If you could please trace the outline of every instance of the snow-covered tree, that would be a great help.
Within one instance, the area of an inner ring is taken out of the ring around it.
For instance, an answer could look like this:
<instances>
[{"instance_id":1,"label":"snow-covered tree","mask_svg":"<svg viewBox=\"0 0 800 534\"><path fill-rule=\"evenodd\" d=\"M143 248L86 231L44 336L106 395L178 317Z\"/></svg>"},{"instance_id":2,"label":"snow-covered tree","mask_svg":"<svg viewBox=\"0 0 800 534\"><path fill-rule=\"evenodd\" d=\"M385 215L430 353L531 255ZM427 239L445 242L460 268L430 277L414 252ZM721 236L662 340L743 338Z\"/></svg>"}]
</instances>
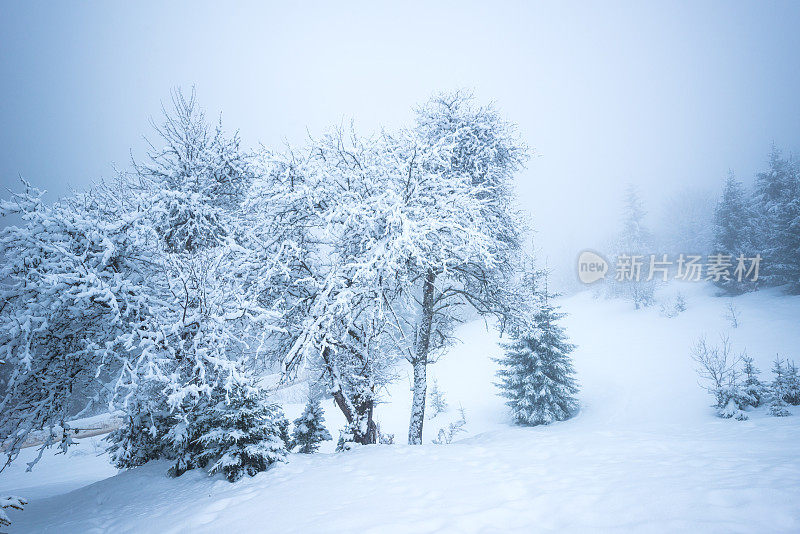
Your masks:
<instances>
[{"instance_id":1,"label":"snow-covered tree","mask_svg":"<svg viewBox=\"0 0 800 534\"><path fill-rule=\"evenodd\" d=\"M511 409L513 419L517 424L524 425L546 424L567 419L574 415L579 406L576 396L579 389L577 384L570 354L576 348L568 342L565 331L557 322L564 316L552 302L545 286L539 302L528 327L515 333L512 342L504 344L505 355L498 360L501 367L498 373L501 395L509 399L506 403Z\"/></svg>"},{"instance_id":2,"label":"snow-covered tree","mask_svg":"<svg viewBox=\"0 0 800 534\"><path fill-rule=\"evenodd\" d=\"M753 362L753 358L746 356L742 358L744 379L742 386L744 393L748 396L750 405L754 407L760 406L763 402L768 392L766 387L759 378L760 372Z\"/></svg>"},{"instance_id":3,"label":"snow-covered tree","mask_svg":"<svg viewBox=\"0 0 800 534\"><path fill-rule=\"evenodd\" d=\"M144 326L124 337L129 354L114 387L118 407L128 415L129 424L110 436L114 458L119 465L136 464L158 456L176 460L172 470L175 475L198 465L197 439L204 433L202 422L207 414L218 414L221 400L242 399L240 392L252 382L242 369L258 361L263 341L273 316L260 305L248 279L254 252L242 245L240 207L253 176L248 158L240 151L237 138L225 138L220 127L210 129L193 97L187 100L179 92L173 99L174 110L165 113L163 126L155 127L164 149L152 143L147 164L135 163L133 175L125 177L138 214L139 257L146 258L147 287L155 296ZM144 426L150 438L135 434Z\"/></svg>"},{"instance_id":4,"label":"snow-covered tree","mask_svg":"<svg viewBox=\"0 0 800 534\"><path fill-rule=\"evenodd\" d=\"M395 250L406 259L413 291L406 291L412 320L404 328L406 340L413 340L404 351L413 368L413 394L409 436L409 444L422 444L428 365L448 342L453 325L460 319L458 309L471 308L479 313L500 316L502 325L508 315L507 296L504 292L520 255L521 239L525 226L513 208L513 177L526 158L526 148L517 138L513 126L503 120L493 106L477 106L470 94L455 92L435 96L418 109L416 125L392 143L393 175L398 178L397 190L402 201L399 208L405 222L395 240Z\"/></svg>"},{"instance_id":5,"label":"snow-covered tree","mask_svg":"<svg viewBox=\"0 0 800 534\"><path fill-rule=\"evenodd\" d=\"M42 450L58 441L62 451L71 444L70 432L53 432L54 427L68 428L67 420L78 415L86 402L121 408L126 413L127 425L111 435L113 460L120 466L137 465L155 457L176 455L162 440L175 435L203 398L218 390L227 391L239 378L236 361L250 356L269 316L248 298L238 271L247 255L225 231L201 248L197 239L183 252L163 238L156 195L140 192L141 184L124 179L47 207L40 202L40 193L32 188L3 203L3 212L18 214L23 224L2 230L3 264L0 334L3 338L5 368L0 426L6 439L7 465L17 454L29 431L49 428Z\"/></svg>"},{"instance_id":6,"label":"snow-covered tree","mask_svg":"<svg viewBox=\"0 0 800 534\"><path fill-rule=\"evenodd\" d=\"M781 399L773 396L773 400L770 404L770 409L769 411L772 416L779 417L783 417L790 416L791 412L786 408L786 403Z\"/></svg>"},{"instance_id":7,"label":"snow-covered tree","mask_svg":"<svg viewBox=\"0 0 800 534\"><path fill-rule=\"evenodd\" d=\"M691 187L683 189L666 199L662 205L659 221L659 225L655 230L654 240L658 243L658 250L676 257L680 254L707 254L711 251L714 238L714 197L711 192L700 188Z\"/></svg>"},{"instance_id":8,"label":"snow-covered tree","mask_svg":"<svg viewBox=\"0 0 800 534\"><path fill-rule=\"evenodd\" d=\"M789 224L786 232L784 249L786 256L786 267L789 292L793 294L800 294L800 163L795 163L796 178L795 183L796 190L794 196L787 203L786 208Z\"/></svg>"},{"instance_id":9,"label":"snow-covered tree","mask_svg":"<svg viewBox=\"0 0 800 534\"><path fill-rule=\"evenodd\" d=\"M27 503L27 500L19 497L11 496L2 496L0 499L0 527L11 526L11 521L5 510L10 509L22 510Z\"/></svg>"},{"instance_id":10,"label":"snow-covered tree","mask_svg":"<svg viewBox=\"0 0 800 534\"><path fill-rule=\"evenodd\" d=\"M297 448L300 453L310 454L317 451L321 442L333 439L324 424L325 420L323 410L320 402L318 398L310 398L301 416L294 421L294 428L291 442L293 448Z\"/></svg>"},{"instance_id":11,"label":"snow-covered tree","mask_svg":"<svg viewBox=\"0 0 800 534\"><path fill-rule=\"evenodd\" d=\"M270 171L256 185L252 204L257 213L275 213L272 221L253 226L270 254L258 279L265 280L264 301L278 303L286 311L283 331L276 343L288 374L310 366L320 369L339 408L343 411L359 443L375 443L378 426L370 422L377 393L391 377L392 360L403 356L413 365L414 385L409 441L421 444L427 384L425 372L439 350L448 343L453 325L460 319L457 310L467 305L482 313L503 314L502 290L519 246L520 224L511 206L511 180L525 153L510 128L491 107L477 107L466 94L438 96L420 109L416 126L394 135L385 132L374 139L336 131L312 143L307 154L295 152L270 158Z\"/></svg>"},{"instance_id":12,"label":"snow-covered tree","mask_svg":"<svg viewBox=\"0 0 800 534\"><path fill-rule=\"evenodd\" d=\"M717 415L724 419L735 419L739 421L743 421L748 419L748 416L736 401L734 396L729 396L728 403L723 407L717 410Z\"/></svg>"},{"instance_id":13,"label":"snow-covered tree","mask_svg":"<svg viewBox=\"0 0 800 534\"><path fill-rule=\"evenodd\" d=\"M623 202L621 228L611 245L613 251L612 259L617 270L613 277L608 284L608 290L611 296L624 298L632 301L636 309L647 307L654 303L654 292L657 279L648 280L650 274L646 271L652 244L652 235L645 223L646 212L637 188L630 184L626 187Z\"/></svg>"},{"instance_id":14,"label":"snow-covered tree","mask_svg":"<svg viewBox=\"0 0 800 534\"><path fill-rule=\"evenodd\" d=\"M733 418L740 421L747 420L748 416L745 412L746 408L752 404L752 400L743 387L740 381L739 371L734 368L728 376L727 381L715 392L718 399L717 411L717 415L722 418L728 419Z\"/></svg>"},{"instance_id":15,"label":"snow-covered tree","mask_svg":"<svg viewBox=\"0 0 800 534\"><path fill-rule=\"evenodd\" d=\"M264 156L266 170L256 183L248 206L254 222L247 238L264 250L263 258L252 277L260 288L260 299L281 311L280 331L273 334L271 343L273 358L283 363L287 377L304 371L313 376L319 376L354 432L354 440L363 444L378 442L377 425L373 418L374 408L380 391L393 376L392 366L397 353L388 343L392 322L386 308L398 279L396 266L381 259L377 247L387 224L392 198L376 141L337 129L313 142L306 154L268 154Z\"/></svg>"},{"instance_id":16,"label":"snow-covered tree","mask_svg":"<svg viewBox=\"0 0 800 534\"><path fill-rule=\"evenodd\" d=\"M735 418L739 420L745 420L748 416L743 412L753 401L741 382L738 368L740 363L746 360L746 354L734 354L729 338L724 335L720 335L720 345L713 345L707 342L705 337L700 337L691 348L691 357L698 364L697 372L701 379L701 386L714 396L717 415L724 418ZM751 371L755 376L754 367Z\"/></svg>"},{"instance_id":17,"label":"snow-covered tree","mask_svg":"<svg viewBox=\"0 0 800 534\"><path fill-rule=\"evenodd\" d=\"M131 401L128 405L122 424L104 439L110 443L108 449L112 463L119 469L127 469L143 465L152 460L174 456L166 439L166 434L175 422L176 417L166 407L165 403L160 402L158 391L151 391L152 398L140 391L135 401ZM161 405L161 410L155 407Z\"/></svg>"},{"instance_id":18,"label":"snow-covered tree","mask_svg":"<svg viewBox=\"0 0 800 534\"><path fill-rule=\"evenodd\" d=\"M786 370L783 361L777 355L772 368L774 377L770 387L771 395L770 413L774 416L779 417L789 416L791 413L786 407L785 396L786 398L788 388Z\"/></svg>"},{"instance_id":19,"label":"snow-covered tree","mask_svg":"<svg viewBox=\"0 0 800 534\"><path fill-rule=\"evenodd\" d=\"M786 364L785 379L785 391L784 400L788 403L795 406L800 405L800 376L798 373L798 368L793 360L787 360Z\"/></svg>"},{"instance_id":20,"label":"snow-covered tree","mask_svg":"<svg viewBox=\"0 0 800 534\"><path fill-rule=\"evenodd\" d=\"M466 413L463 406L459 406L459 417L457 420L450 422L446 428L440 428L435 439L431 440L431 443L439 445L452 443L452 442L456 435L462 432L466 432Z\"/></svg>"},{"instance_id":21,"label":"snow-covered tree","mask_svg":"<svg viewBox=\"0 0 800 534\"><path fill-rule=\"evenodd\" d=\"M687 308L686 299L681 293L677 293L675 296L668 297L661 301L660 308L660 314L668 318L673 318L681 313L685 312Z\"/></svg>"},{"instance_id":22,"label":"snow-covered tree","mask_svg":"<svg viewBox=\"0 0 800 534\"><path fill-rule=\"evenodd\" d=\"M430 417L432 418L448 410L448 404L446 401L445 396L438 384L438 381L434 379L432 386L428 394L428 406L431 413Z\"/></svg>"},{"instance_id":23,"label":"snow-covered tree","mask_svg":"<svg viewBox=\"0 0 800 534\"><path fill-rule=\"evenodd\" d=\"M139 214L127 212L122 200L114 199L99 188L85 195L46 206L41 201L42 192L25 183L25 190L0 203L2 215L16 215L22 222L0 229L0 342L3 364L0 373L0 434L3 438L7 465L15 458L29 433L39 429L49 429L35 464L43 450L57 442L63 452L71 443L70 432L53 432L56 426L68 429L68 420L94 404L103 405L108 399L109 385L124 366L120 358L126 337L145 328L153 296L136 255L137 243L134 228L139 218Z\"/></svg>"},{"instance_id":24,"label":"snow-covered tree","mask_svg":"<svg viewBox=\"0 0 800 534\"><path fill-rule=\"evenodd\" d=\"M754 195L754 224L756 231L758 249L764 259L763 277L765 282L771 284L790 284L790 291L800 290L800 166L790 158L786 159L774 145L768 159L768 170L757 174Z\"/></svg>"},{"instance_id":25,"label":"snow-covered tree","mask_svg":"<svg viewBox=\"0 0 800 534\"><path fill-rule=\"evenodd\" d=\"M738 328L741 322L740 313L737 307L731 302L729 302L726 307L724 317L732 328Z\"/></svg>"},{"instance_id":26,"label":"snow-covered tree","mask_svg":"<svg viewBox=\"0 0 800 534\"><path fill-rule=\"evenodd\" d=\"M754 237L753 216L742 186L731 171L726 180L722 195L714 211L714 242L712 248L712 253L728 255L734 258L741 254L750 257L754 252L753 235ZM720 278L715 284L731 294L741 293L755 287L752 281Z\"/></svg>"},{"instance_id":27,"label":"snow-covered tree","mask_svg":"<svg viewBox=\"0 0 800 534\"><path fill-rule=\"evenodd\" d=\"M187 97L179 90L172 93L172 109L163 109L163 122L159 125L153 124L158 139L150 143L150 149L144 162L134 161L134 174L138 184L148 195L148 210L153 220L153 225L168 252L191 252L217 244L231 233L230 218L239 207L254 178L250 157L241 149L238 135L227 137L222 128L221 119L214 128L206 122L204 113L197 103L194 91Z\"/></svg>"},{"instance_id":28,"label":"snow-covered tree","mask_svg":"<svg viewBox=\"0 0 800 534\"><path fill-rule=\"evenodd\" d=\"M186 446L188 420L214 395L227 394L242 379L239 362L254 357L270 315L250 298L243 275L250 254L237 241L236 200L248 181L236 142L225 142L220 129L210 136L194 103L177 96L173 115L167 114L161 133L166 148L152 148L148 165L135 164L135 172L49 207L43 206L33 188L3 204L3 211L20 215L24 225L3 229L3 306L0 329L11 341L4 344L9 356L3 359L12 369L5 383L1 427L13 427L7 449L11 461L28 431L57 424L67 429L64 420L79 413L74 400L85 399L125 411L126 424L111 435L113 460L121 467L137 465L158 457L177 458ZM62 433L61 448L70 445L69 432ZM33 321L19 321L28 315Z\"/></svg>"},{"instance_id":29,"label":"snow-covered tree","mask_svg":"<svg viewBox=\"0 0 800 534\"><path fill-rule=\"evenodd\" d=\"M360 443L356 440L356 432L354 429L355 423L347 423L339 432L339 436L336 448L336 452L342 452L351 450L353 446Z\"/></svg>"},{"instance_id":30,"label":"snow-covered tree","mask_svg":"<svg viewBox=\"0 0 800 534\"><path fill-rule=\"evenodd\" d=\"M197 459L201 467L208 463L210 474L221 472L229 481L234 482L246 474L252 476L267 469L276 462L283 461L287 452L286 444L284 436L285 418L280 408L276 405L269 403L262 392L253 387L242 387L236 389L227 399L218 403L210 410L205 410L199 415L197 425L204 432L196 439Z\"/></svg>"}]
</instances>

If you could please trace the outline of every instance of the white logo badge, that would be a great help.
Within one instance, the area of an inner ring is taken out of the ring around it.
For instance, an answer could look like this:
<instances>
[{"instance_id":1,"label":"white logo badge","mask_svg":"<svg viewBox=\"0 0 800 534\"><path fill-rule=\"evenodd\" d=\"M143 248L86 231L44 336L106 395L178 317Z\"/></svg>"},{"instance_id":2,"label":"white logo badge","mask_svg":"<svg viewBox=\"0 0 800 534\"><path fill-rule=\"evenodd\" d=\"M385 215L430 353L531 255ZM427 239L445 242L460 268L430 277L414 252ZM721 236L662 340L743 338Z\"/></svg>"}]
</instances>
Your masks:
<instances>
[{"instance_id":1,"label":"white logo badge","mask_svg":"<svg viewBox=\"0 0 800 534\"><path fill-rule=\"evenodd\" d=\"M608 264L604 258L594 252L586 250L580 253L578 260L578 277L581 282L585 284L590 284L604 278L608 270Z\"/></svg>"}]
</instances>

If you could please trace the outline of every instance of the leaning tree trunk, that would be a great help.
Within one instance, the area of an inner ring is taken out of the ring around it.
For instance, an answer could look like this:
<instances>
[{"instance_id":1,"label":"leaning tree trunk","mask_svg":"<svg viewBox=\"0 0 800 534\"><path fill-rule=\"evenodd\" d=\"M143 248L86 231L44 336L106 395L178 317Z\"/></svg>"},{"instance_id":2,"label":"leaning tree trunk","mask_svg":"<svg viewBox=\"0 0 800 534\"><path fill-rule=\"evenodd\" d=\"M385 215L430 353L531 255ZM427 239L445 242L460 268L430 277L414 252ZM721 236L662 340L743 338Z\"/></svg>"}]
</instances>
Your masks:
<instances>
[{"instance_id":1,"label":"leaning tree trunk","mask_svg":"<svg viewBox=\"0 0 800 534\"><path fill-rule=\"evenodd\" d=\"M356 423L353 427L353 440L357 443L364 445L372 444L376 444L378 440L378 428L376 423L373 418L374 410L374 401L371 400L363 403L353 402L347 398L340 388L332 394L336 404L340 409L344 415L348 424ZM364 422L363 428L361 422Z\"/></svg>"},{"instance_id":2,"label":"leaning tree trunk","mask_svg":"<svg viewBox=\"0 0 800 534\"><path fill-rule=\"evenodd\" d=\"M367 404L367 408L363 416L366 417L366 430L364 434L356 437L356 442L366 445L367 444L375 444L378 442L379 436L378 426L373 417L374 413L374 400L370 399Z\"/></svg>"},{"instance_id":3,"label":"leaning tree trunk","mask_svg":"<svg viewBox=\"0 0 800 534\"><path fill-rule=\"evenodd\" d=\"M422 439L427 383L426 376L434 309L434 285L436 274L433 270L429 270L426 277L423 288L422 315L421 322L417 337L414 357L411 362L413 367L413 395L411 417L409 427L408 443L411 445L422 444Z\"/></svg>"},{"instance_id":4,"label":"leaning tree trunk","mask_svg":"<svg viewBox=\"0 0 800 534\"><path fill-rule=\"evenodd\" d=\"M378 443L378 427L373 418L374 410L374 399L370 398L362 400L351 396L345 392L338 370L331 360L330 355L330 349L326 348L323 352L323 360L325 361L326 369L332 379L334 385L332 395L335 402L345 417L348 424L357 423L353 427L354 434L353 438L355 442L363 445L374 444ZM361 421L365 423L362 428Z\"/></svg>"}]
</instances>

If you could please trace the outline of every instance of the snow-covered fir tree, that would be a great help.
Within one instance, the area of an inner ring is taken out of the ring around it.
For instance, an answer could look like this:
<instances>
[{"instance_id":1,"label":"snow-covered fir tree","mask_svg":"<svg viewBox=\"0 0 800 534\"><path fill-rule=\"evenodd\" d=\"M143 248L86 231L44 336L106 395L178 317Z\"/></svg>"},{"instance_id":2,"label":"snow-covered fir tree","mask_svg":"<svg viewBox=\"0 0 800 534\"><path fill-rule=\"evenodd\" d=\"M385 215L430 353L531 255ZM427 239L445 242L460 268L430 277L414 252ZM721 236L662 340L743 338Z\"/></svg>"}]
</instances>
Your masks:
<instances>
[{"instance_id":1,"label":"snow-covered fir tree","mask_svg":"<svg viewBox=\"0 0 800 534\"><path fill-rule=\"evenodd\" d=\"M715 226L713 222L716 199L712 192L701 187L692 186L681 189L663 201L659 214L658 225L654 227L654 242L658 243L658 251L666 253L675 258L682 254L692 253L705 255L710 253L714 239Z\"/></svg>"},{"instance_id":2,"label":"snow-covered fir tree","mask_svg":"<svg viewBox=\"0 0 800 534\"><path fill-rule=\"evenodd\" d=\"M354 423L347 423L344 427L340 429L336 448L336 452L342 452L351 450L353 446L359 444L356 440L356 433L354 430Z\"/></svg>"},{"instance_id":3,"label":"snow-covered fir tree","mask_svg":"<svg viewBox=\"0 0 800 534\"><path fill-rule=\"evenodd\" d=\"M6 527L11 525L11 521L5 510L11 509L20 510L27 504L27 500L14 496L0 496L0 527Z\"/></svg>"},{"instance_id":4,"label":"snow-covered fir tree","mask_svg":"<svg viewBox=\"0 0 800 534\"><path fill-rule=\"evenodd\" d=\"M285 437L285 418L279 406L269 403L262 392L252 387L237 387L226 399L219 402L211 409L203 412L198 416L197 427L203 431L196 439L195 445L197 449L196 459L202 468L207 463L210 474L221 473L232 483L245 475L252 476L267 469L276 462L283 461L287 452Z\"/></svg>"},{"instance_id":5,"label":"snow-covered fir tree","mask_svg":"<svg viewBox=\"0 0 800 534\"><path fill-rule=\"evenodd\" d=\"M609 281L607 288L610 296L624 298L631 301L636 309L647 307L654 303L654 292L657 279L648 280L649 276L645 260L651 252L652 235L645 223L646 212L638 190L634 185L629 184L624 192L621 229L611 244L613 255L612 261L617 267L617 271Z\"/></svg>"},{"instance_id":6,"label":"snow-covered fir tree","mask_svg":"<svg viewBox=\"0 0 800 534\"><path fill-rule=\"evenodd\" d=\"M138 399L129 403L122 424L104 439L110 443L108 449L111 461L118 469L127 469L143 465L152 460L164 458L172 458L174 454L166 440L166 434L175 422L175 416L165 406L160 410L156 409L158 393L153 393L153 398L149 399L140 393Z\"/></svg>"},{"instance_id":7,"label":"snow-covered fir tree","mask_svg":"<svg viewBox=\"0 0 800 534\"><path fill-rule=\"evenodd\" d=\"M786 245L785 243L788 286L789 292L793 294L800 294L800 163L796 163L795 168L796 176L794 197L787 202L786 209L789 214L787 218L789 222L785 237Z\"/></svg>"},{"instance_id":8,"label":"snow-covered fir tree","mask_svg":"<svg viewBox=\"0 0 800 534\"><path fill-rule=\"evenodd\" d=\"M791 415L791 412L787 408L785 403L782 398L774 397L770 404L769 412L772 416L779 417L783 417Z\"/></svg>"},{"instance_id":9,"label":"snow-covered fir tree","mask_svg":"<svg viewBox=\"0 0 800 534\"><path fill-rule=\"evenodd\" d=\"M749 399L749 404L754 407L759 407L764 401L768 393L767 387L763 384L759 378L760 372L753 362L753 358L746 356L742 358L743 366L742 372L744 376L744 381L742 385L742 389Z\"/></svg>"},{"instance_id":10,"label":"snow-covered fir tree","mask_svg":"<svg viewBox=\"0 0 800 534\"><path fill-rule=\"evenodd\" d=\"M790 292L800 292L800 165L792 159L784 157L774 145L768 159L768 170L757 174L754 195L754 225L757 230L756 234L758 250L763 256L764 267L763 277L765 282L773 285L780 284L789 284Z\"/></svg>"},{"instance_id":11,"label":"snow-covered fir tree","mask_svg":"<svg viewBox=\"0 0 800 534\"><path fill-rule=\"evenodd\" d=\"M724 419L735 419L739 421L747 420L749 417L739 405L736 401L733 395L729 395L728 403L723 407L717 410L717 415Z\"/></svg>"},{"instance_id":12,"label":"snow-covered fir tree","mask_svg":"<svg viewBox=\"0 0 800 534\"><path fill-rule=\"evenodd\" d=\"M448 411L448 404L446 401L444 393L440 388L437 380L435 378L428 394L428 405L430 412L430 418L436 417L439 414Z\"/></svg>"},{"instance_id":13,"label":"snow-covered fir tree","mask_svg":"<svg viewBox=\"0 0 800 534\"><path fill-rule=\"evenodd\" d=\"M734 368L727 376L727 380L722 386L717 389L716 394L718 400L717 405L717 415L722 418L728 419L733 418L740 421L747 420L748 416L745 412L746 408L751 405L752 401L740 382L740 376L738 371Z\"/></svg>"},{"instance_id":14,"label":"snow-covered fir tree","mask_svg":"<svg viewBox=\"0 0 800 534\"><path fill-rule=\"evenodd\" d=\"M521 425L540 425L568 419L574 415L579 406L576 396L579 391L570 355L575 346L568 342L564 329L557 322L564 316L552 302L546 286L528 327L514 333L512 341L504 345L505 355L498 360L501 367L498 373L501 395L509 399L506 403L510 408L515 422Z\"/></svg>"},{"instance_id":15,"label":"snow-covered fir tree","mask_svg":"<svg viewBox=\"0 0 800 534\"><path fill-rule=\"evenodd\" d=\"M310 398L301 416L294 420L294 427L291 441L292 449L296 448L298 453L310 454L317 451L321 442L333 439L325 426L324 413L319 399L315 397Z\"/></svg>"},{"instance_id":16,"label":"snow-covered fir tree","mask_svg":"<svg viewBox=\"0 0 800 534\"><path fill-rule=\"evenodd\" d=\"M800 374L798 374L798 368L793 360L787 360L786 364L785 385L785 391L784 400L788 403L795 406L800 405Z\"/></svg>"},{"instance_id":17,"label":"snow-covered fir tree","mask_svg":"<svg viewBox=\"0 0 800 534\"><path fill-rule=\"evenodd\" d=\"M776 356L772 369L774 377L770 387L771 398L770 409L770 414L777 417L782 417L792 415L787 408L785 399L787 392L787 382L786 371L783 360Z\"/></svg>"},{"instance_id":18,"label":"snow-covered fir tree","mask_svg":"<svg viewBox=\"0 0 800 534\"><path fill-rule=\"evenodd\" d=\"M728 255L735 259L741 254L751 258L754 250L753 239L752 216L743 187L731 171L726 180L722 195L714 211L714 242L712 248L712 253ZM730 294L737 294L754 288L755 284L748 280L739 281L733 278L726 279L721 278L714 283Z\"/></svg>"}]
</instances>

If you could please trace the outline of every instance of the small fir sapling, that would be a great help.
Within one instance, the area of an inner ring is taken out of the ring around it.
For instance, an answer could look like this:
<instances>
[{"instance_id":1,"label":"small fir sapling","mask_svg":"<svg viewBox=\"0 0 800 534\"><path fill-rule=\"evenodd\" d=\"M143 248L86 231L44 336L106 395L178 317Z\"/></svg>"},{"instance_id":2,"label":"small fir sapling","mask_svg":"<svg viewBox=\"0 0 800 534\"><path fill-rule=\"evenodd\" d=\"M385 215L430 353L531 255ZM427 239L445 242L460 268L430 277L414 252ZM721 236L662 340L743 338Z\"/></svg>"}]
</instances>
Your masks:
<instances>
[{"instance_id":1,"label":"small fir sapling","mask_svg":"<svg viewBox=\"0 0 800 534\"><path fill-rule=\"evenodd\" d=\"M749 400L749 404L754 407L759 407L764 401L767 391L767 387L760 381L759 376L760 372L753 362L753 358L749 357L742 357L743 367L743 373L745 379L743 385L744 392L747 396Z\"/></svg>"},{"instance_id":2,"label":"small fir sapling","mask_svg":"<svg viewBox=\"0 0 800 534\"><path fill-rule=\"evenodd\" d=\"M726 310L725 317L728 322L732 328L738 328L740 325L740 316L739 311L733 303L728 303Z\"/></svg>"},{"instance_id":3,"label":"small fir sapling","mask_svg":"<svg viewBox=\"0 0 800 534\"><path fill-rule=\"evenodd\" d=\"M751 404L751 400L744 390L740 382L740 373L734 368L728 378L728 382L721 389L718 394L721 399L721 403L718 407L717 411L717 415L722 418L728 419L732 418L741 421L747 420L748 416L744 410Z\"/></svg>"},{"instance_id":4,"label":"small fir sapling","mask_svg":"<svg viewBox=\"0 0 800 534\"><path fill-rule=\"evenodd\" d=\"M433 439L431 443L438 444L450 444L456 435L461 432L466 432L466 416L463 406L459 405L459 419L450 423L447 428L441 428L438 433L437 438Z\"/></svg>"},{"instance_id":5,"label":"small fir sapling","mask_svg":"<svg viewBox=\"0 0 800 534\"><path fill-rule=\"evenodd\" d=\"M331 440L332 438L324 423L325 422L323 409L318 398L310 398L303 412L300 417L294 420L294 428L291 443L291 449L297 448L297 452L307 454L315 453L319 448L319 444L323 441Z\"/></svg>"},{"instance_id":6,"label":"small fir sapling","mask_svg":"<svg viewBox=\"0 0 800 534\"><path fill-rule=\"evenodd\" d=\"M353 423L347 423L341 430L340 428L340 433L336 448L336 452L342 452L351 450L356 444L355 439L355 433L353 429Z\"/></svg>"},{"instance_id":7,"label":"small fir sapling","mask_svg":"<svg viewBox=\"0 0 800 534\"><path fill-rule=\"evenodd\" d=\"M429 417L434 419L438 414L448 411L448 405L444 394L439 386L438 381L434 378L433 384L428 394Z\"/></svg>"},{"instance_id":8,"label":"small fir sapling","mask_svg":"<svg viewBox=\"0 0 800 534\"><path fill-rule=\"evenodd\" d=\"M791 415L787 407L784 399L787 391L787 383L786 372L782 361L777 355L772 368L774 378L771 387L771 394L772 400L770 406L770 414L777 417L783 417Z\"/></svg>"}]
</instances>

